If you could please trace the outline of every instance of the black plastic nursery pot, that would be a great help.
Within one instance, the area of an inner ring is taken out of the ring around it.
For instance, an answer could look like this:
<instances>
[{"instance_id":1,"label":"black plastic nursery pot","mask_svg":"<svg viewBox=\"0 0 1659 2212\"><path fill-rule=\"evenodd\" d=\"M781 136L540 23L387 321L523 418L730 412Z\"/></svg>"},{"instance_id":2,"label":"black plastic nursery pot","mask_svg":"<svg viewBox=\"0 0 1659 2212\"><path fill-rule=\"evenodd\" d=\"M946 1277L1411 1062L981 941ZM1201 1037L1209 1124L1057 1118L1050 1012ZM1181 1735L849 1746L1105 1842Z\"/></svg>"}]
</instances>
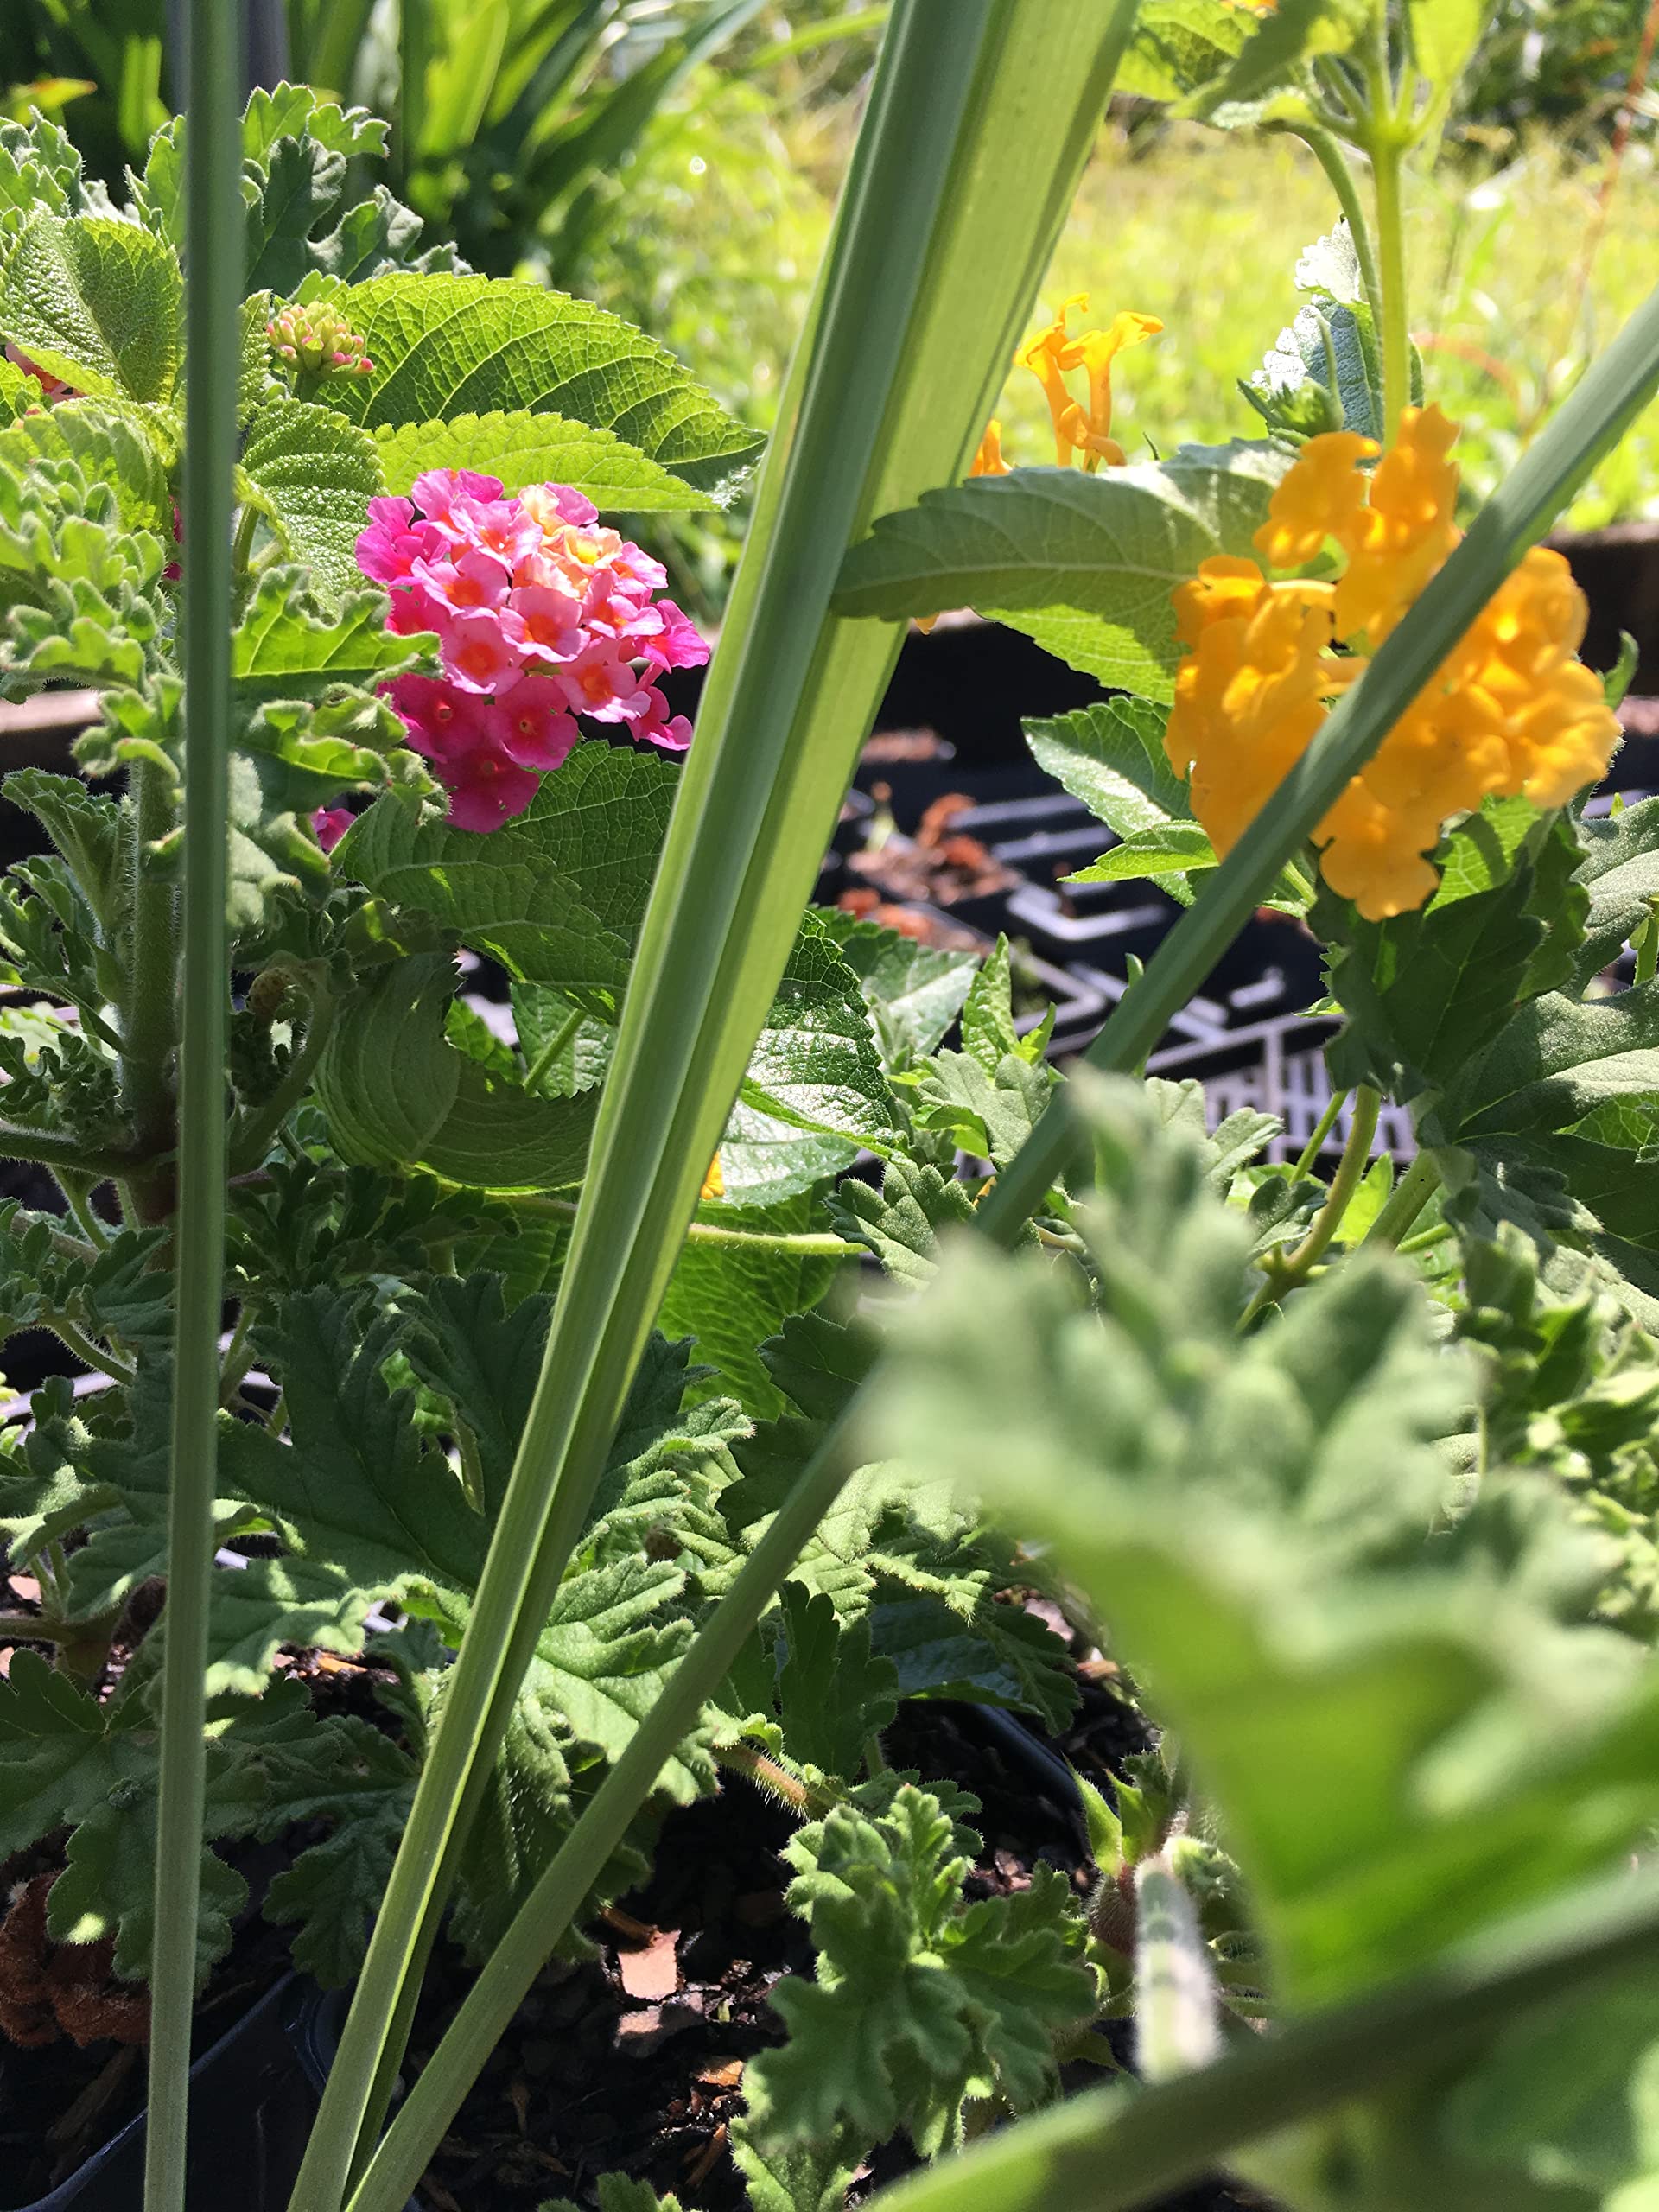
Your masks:
<instances>
[{"instance_id":1,"label":"black plastic nursery pot","mask_svg":"<svg viewBox=\"0 0 1659 2212\"><path fill-rule=\"evenodd\" d=\"M338 2042L344 1999L292 1972L276 1983L192 2066L191 2075L186 2212L285 2212ZM49 2192L22 2204L0 2195L5 2212L136 2212L143 2199L147 2119L141 2112ZM425 2212L416 2197L407 2212Z\"/></svg>"}]
</instances>

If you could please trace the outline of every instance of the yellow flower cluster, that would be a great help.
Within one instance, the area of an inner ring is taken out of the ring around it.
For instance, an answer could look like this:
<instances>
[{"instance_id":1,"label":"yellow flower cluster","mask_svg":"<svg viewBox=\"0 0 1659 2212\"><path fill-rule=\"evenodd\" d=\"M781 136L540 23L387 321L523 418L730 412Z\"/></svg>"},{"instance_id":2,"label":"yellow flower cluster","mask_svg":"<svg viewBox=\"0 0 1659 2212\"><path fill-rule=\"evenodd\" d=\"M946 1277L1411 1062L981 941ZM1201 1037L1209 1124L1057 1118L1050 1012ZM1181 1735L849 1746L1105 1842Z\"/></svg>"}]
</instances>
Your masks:
<instances>
[{"instance_id":1,"label":"yellow flower cluster","mask_svg":"<svg viewBox=\"0 0 1659 2212\"><path fill-rule=\"evenodd\" d=\"M1109 328L1070 335L1067 326L1072 312L1088 312L1089 295L1079 293L1065 300L1054 321L1017 350L1014 365L1030 369L1044 388L1054 431L1058 465L1069 466L1076 454L1085 469L1095 471L1103 464L1122 466L1128 457L1109 434L1112 410L1111 368L1118 353L1161 332L1163 326L1158 319L1128 310L1117 315ZM1010 473L1001 451L1000 422L992 421L969 470L970 476ZM1076 398L1066 383L1067 374L1080 367L1087 372L1087 401Z\"/></svg>"},{"instance_id":2,"label":"yellow flower cluster","mask_svg":"<svg viewBox=\"0 0 1659 2212\"><path fill-rule=\"evenodd\" d=\"M1333 540L1347 558L1337 582L1270 581L1254 560L1212 557L1174 595L1179 638L1185 646L1166 741L1172 765L1190 779L1192 810L1220 855L1228 852L1313 737L1334 698L1356 679L1459 540L1453 519L1459 474L1449 454L1458 428L1434 408L1402 410L1396 441L1367 478L1360 465L1376 457L1375 442L1345 431L1313 438L1276 490L1255 544L1269 567L1304 567ZM1620 734L1598 677L1576 659L1588 609L1560 555L1533 548L1313 832L1325 880L1373 921L1420 907L1438 885L1427 858L1447 817L1476 809L1486 795L1523 793L1541 807L1557 806L1604 772Z\"/></svg>"}]
</instances>

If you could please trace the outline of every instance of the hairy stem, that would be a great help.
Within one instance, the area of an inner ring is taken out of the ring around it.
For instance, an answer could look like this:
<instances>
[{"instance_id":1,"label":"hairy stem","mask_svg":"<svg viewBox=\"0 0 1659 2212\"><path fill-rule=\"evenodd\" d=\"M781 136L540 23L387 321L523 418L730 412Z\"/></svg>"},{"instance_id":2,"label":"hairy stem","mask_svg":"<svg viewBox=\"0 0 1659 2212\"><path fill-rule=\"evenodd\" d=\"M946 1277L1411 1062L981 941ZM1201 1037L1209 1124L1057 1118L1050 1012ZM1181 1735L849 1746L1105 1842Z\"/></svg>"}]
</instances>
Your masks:
<instances>
[{"instance_id":1,"label":"hairy stem","mask_svg":"<svg viewBox=\"0 0 1659 2212\"><path fill-rule=\"evenodd\" d=\"M1264 1263L1265 1280L1247 1307L1239 1325L1247 1328L1268 1306L1306 1281L1332 1241L1366 1171L1381 1103L1379 1093L1369 1085L1360 1085L1355 1096L1350 1133L1325 1199L1300 1243L1282 1261L1270 1254Z\"/></svg>"},{"instance_id":2,"label":"hairy stem","mask_svg":"<svg viewBox=\"0 0 1659 2212\"><path fill-rule=\"evenodd\" d=\"M1382 327L1383 290L1371 229L1356 176L1345 150L1333 132L1319 124L1311 122L1296 126L1294 132L1313 151L1334 190L1354 243L1367 301L1378 327Z\"/></svg>"},{"instance_id":3,"label":"hairy stem","mask_svg":"<svg viewBox=\"0 0 1659 2212\"><path fill-rule=\"evenodd\" d=\"M1441 1177L1431 1154L1421 1151L1407 1173L1394 1190L1363 1242L1378 1247L1397 1247L1439 1185Z\"/></svg>"}]
</instances>

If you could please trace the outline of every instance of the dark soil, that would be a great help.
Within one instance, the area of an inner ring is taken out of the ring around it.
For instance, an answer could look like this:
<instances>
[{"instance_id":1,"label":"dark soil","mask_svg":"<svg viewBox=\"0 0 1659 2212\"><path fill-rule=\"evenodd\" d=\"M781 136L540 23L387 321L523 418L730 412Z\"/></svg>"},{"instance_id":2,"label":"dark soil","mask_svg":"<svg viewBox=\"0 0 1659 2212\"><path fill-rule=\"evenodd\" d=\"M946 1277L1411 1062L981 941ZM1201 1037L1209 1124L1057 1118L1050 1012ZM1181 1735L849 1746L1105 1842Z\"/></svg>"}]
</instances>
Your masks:
<instances>
[{"instance_id":1,"label":"dark soil","mask_svg":"<svg viewBox=\"0 0 1659 2212\"><path fill-rule=\"evenodd\" d=\"M433 2212L530 2212L554 2193L592 2206L598 2177L617 2170L678 2196L689 2212L741 2212L747 2198L728 2147L744 2061L781 2037L767 1993L785 1974L810 1974L813 1958L804 1927L785 1906L790 1815L740 1782L728 1781L718 1796L673 1814L664 1825L652 1878L595 1929L601 1956L579 1967L551 1966L541 1975L430 2167L422 2193ZM1048 1860L1084 1892L1094 1878L1076 1806L1050 1766L1027 1757L978 1708L941 1703L904 1706L884 1738L892 1764L969 1788L980 1800L983 1848L969 1892L983 1897L1026 1887L1036 1861ZM1062 1748L1080 1767L1102 1771L1147 1742L1143 1724L1104 1681L1084 1681L1083 1707ZM439 1955L410 2050L418 2069L464 1996L469 1977L456 1957ZM1259 2202L1215 2183L1198 2187L1147 2212L1265 2212ZM915 2163L905 2144L887 2145L857 2177L849 2202L861 2205ZM1085 2090L1101 2077L1081 2067L1068 2088Z\"/></svg>"}]
</instances>

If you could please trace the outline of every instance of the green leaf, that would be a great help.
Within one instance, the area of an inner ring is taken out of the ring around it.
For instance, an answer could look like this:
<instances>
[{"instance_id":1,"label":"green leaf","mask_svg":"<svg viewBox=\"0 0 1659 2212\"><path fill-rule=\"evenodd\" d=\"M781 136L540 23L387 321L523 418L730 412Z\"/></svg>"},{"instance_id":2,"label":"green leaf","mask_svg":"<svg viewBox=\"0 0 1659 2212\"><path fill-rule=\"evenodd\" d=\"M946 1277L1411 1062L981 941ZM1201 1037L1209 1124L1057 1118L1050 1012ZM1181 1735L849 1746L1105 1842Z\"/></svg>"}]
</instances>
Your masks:
<instances>
[{"instance_id":1,"label":"green leaf","mask_svg":"<svg viewBox=\"0 0 1659 2212\"><path fill-rule=\"evenodd\" d=\"M602 1082L616 1033L612 1022L590 1013L568 994L556 989L515 982L511 985L511 999L518 1038L525 1061L525 1086L548 1096L575 1096Z\"/></svg>"},{"instance_id":2,"label":"green leaf","mask_svg":"<svg viewBox=\"0 0 1659 2212\"><path fill-rule=\"evenodd\" d=\"M44 369L90 395L166 402L175 396L182 361L182 283L176 259L168 245L133 224L108 218L37 215L26 224L0 264L0 329Z\"/></svg>"},{"instance_id":3,"label":"green leaf","mask_svg":"<svg viewBox=\"0 0 1659 2212\"><path fill-rule=\"evenodd\" d=\"M168 542L172 537L173 505L168 477L178 461L177 423L168 410L105 400L67 400L24 416L0 434L0 467L23 474L44 460L72 460L85 483L104 482L113 489L121 520L128 528L146 531Z\"/></svg>"},{"instance_id":4,"label":"green leaf","mask_svg":"<svg viewBox=\"0 0 1659 2212\"><path fill-rule=\"evenodd\" d=\"M306 593L302 574L289 567L264 571L232 638L232 671L238 694L244 701L292 695L316 685L350 684L371 689L429 658L437 641L425 633L399 636L385 630L386 595L371 584L342 593L332 610L324 608Z\"/></svg>"},{"instance_id":5,"label":"green leaf","mask_svg":"<svg viewBox=\"0 0 1659 2212\"><path fill-rule=\"evenodd\" d=\"M854 1794L853 1802L797 1833L785 1852L798 1874L788 1894L791 1907L808 1920L819 1959L817 1981L783 1980L771 1999L790 2031L786 2044L752 2059L745 2075L751 2129L760 2145L836 2144L850 2133L861 2147L886 2139L903 2126L925 2153L953 2140L964 2101L998 2094L1019 2111L1055 2091L1054 2036L1094 2011L1093 1973L1082 1961L1083 1921L1066 1883L1045 1866L1025 1893L963 1907L962 1834L936 1794L905 1783Z\"/></svg>"},{"instance_id":6,"label":"green leaf","mask_svg":"<svg viewBox=\"0 0 1659 2212\"><path fill-rule=\"evenodd\" d=\"M526 813L486 836L418 823L405 806L383 804L364 814L335 853L335 866L385 899L431 916L524 981L570 990L620 993L626 982L629 946L644 910L672 797L676 771L658 761L592 741L578 746L557 772L546 777Z\"/></svg>"},{"instance_id":7,"label":"green leaf","mask_svg":"<svg viewBox=\"0 0 1659 2212\"><path fill-rule=\"evenodd\" d=\"M1136 19L1135 33L1118 73L1116 89L1126 95L1163 102L1184 99L1213 80L1232 63L1251 33L1252 24L1244 10L1230 11L1214 5L1214 0L1144 0Z\"/></svg>"},{"instance_id":8,"label":"green leaf","mask_svg":"<svg viewBox=\"0 0 1659 2212\"><path fill-rule=\"evenodd\" d=\"M1423 1089L1448 1084L1497 1035L1529 987L1530 968L1553 925L1564 938L1570 883L1556 883L1554 897L1541 897L1539 855L1547 844L1551 825L1534 817L1521 843L1514 840L1520 817L1506 810L1470 816L1444 838L1433 858L1444 868L1441 889L1424 909L1379 924L1362 922L1346 906L1322 893L1313 926L1330 943L1342 945L1329 962L1332 988L1348 1016L1348 1025L1329 1052L1334 1077L1345 1083L1377 1080L1402 1103Z\"/></svg>"},{"instance_id":9,"label":"green leaf","mask_svg":"<svg viewBox=\"0 0 1659 2212\"><path fill-rule=\"evenodd\" d=\"M890 1722L897 1708L899 1676L891 1659L872 1656L870 1629L868 1620L842 1624L827 1595L809 1593L798 1582L787 1582L780 1594L784 1655L778 1675L778 1699L785 1752L795 1761L843 1778L853 1778L862 1770L867 1743Z\"/></svg>"},{"instance_id":10,"label":"green leaf","mask_svg":"<svg viewBox=\"0 0 1659 2212\"><path fill-rule=\"evenodd\" d=\"M1276 11L1262 21L1224 77L1205 88L1198 111L1205 115L1218 106L1256 102L1290 83L1300 65L1319 54L1346 53L1374 20L1370 0L1280 0Z\"/></svg>"},{"instance_id":11,"label":"green leaf","mask_svg":"<svg viewBox=\"0 0 1659 2212\"><path fill-rule=\"evenodd\" d=\"M0 1783L0 1844L10 1856L66 1826L72 1829L65 1872L53 1886L48 1929L56 1942L83 1942L113 1936L117 1973L134 1978L148 1972L153 1922L154 1839L157 1764L156 1738L139 1705L114 1710L100 1704L29 1649L18 1649L0 1692L0 1741L6 1751ZM199 1972L229 1948L232 1916L246 1899L246 1884L208 1847L211 1838L248 1825L264 1790L257 1777L238 1777L221 1758L210 1758L202 1853L202 1891L197 1932Z\"/></svg>"},{"instance_id":12,"label":"green leaf","mask_svg":"<svg viewBox=\"0 0 1659 2212\"><path fill-rule=\"evenodd\" d=\"M1607 1106L1659 1098L1659 982L1654 982L1583 1005L1556 993L1539 998L1518 1008L1484 1055L1460 1072L1441 1104L1442 1119L1459 1136L1564 1130Z\"/></svg>"},{"instance_id":13,"label":"green leaf","mask_svg":"<svg viewBox=\"0 0 1659 2212\"><path fill-rule=\"evenodd\" d=\"M1168 702L1180 652L1171 594L1206 558L1220 553L1247 554L1290 455L1272 445L1237 442L1226 448L1181 448L1166 462L1135 462L1092 475L1068 469L1023 469L925 494L918 506L877 519L870 537L848 552L835 604L839 613L854 617L925 615L966 605L1014 627L1103 683Z\"/></svg>"},{"instance_id":14,"label":"green leaf","mask_svg":"<svg viewBox=\"0 0 1659 2212\"><path fill-rule=\"evenodd\" d=\"M753 2139L747 2121L740 2120L731 2128L732 2158L744 2177L752 2212L844 2212L847 2191L854 2176L856 2160L838 2156L831 2145L763 2150Z\"/></svg>"},{"instance_id":15,"label":"green leaf","mask_svg":"<svg viewBox=\"0 0 1659 2212\"><path fill-rule=\"evenodd\" d=\"M348 1986L360 1970L367 1936L407 1820L414 1787L415 1764L402 1748L366 1719L337 1714L327 1724L330 1743L339 1750L335 1764L289 1780L265 1829L271 1839L302 1821L330 1821L331 1833L302 1850L271 1881L262 1904L264 1917L277 1925L296 1927L292 1952L296 1967L326 1987Z\"/></svg>"},{"instance_id":16,"label":"green leaf","mask_svg":"<svg viewBox=\"0 0 1659 2212\"><path fill-rule=\"evenodd\" d=\"M707 1227L729 1230L760 1241L728 1243L692 1236L681 1250L657 1324L669 1336L690 1335L713 1372L694 1389L694 1396L730 1395L757 1418L774 1417L783 1410L784 1400L771 1380L759 1349L791 1315L808 1312L826 1294L839 1264L834 1257L791 1251L777 1240L810 1234L819 1224L820 1212L808 1195L801 1194L766 1208L715 1204L700 1208L699 1221Z\"/></svg>"},{"instance_id":17,"label":"green leaf","mask_svg":"<svg viewBox=\"0 0 1659 2212\"><path fill-rule=\"evenodd\" d=\"M663 347L619 319L578 300L527 283L471 277L392 275L352 285L334 296L334 303L362 338L376 373L367 378L325 383L318 396L371 429L503 412L561 416L607 430L699 490L714 488L753 457L762 441L724 412Z\"/></svg>"},{"instance_id":18,"label":"green leaf","mask_svg":"<svg viewBox=\"0 0 1659 2212\"><path fill-rule=\"evenodd\" d=\"M1438 1442L1471 1418L1470 1377L1433 1347L1415 1288L1389 1267L1351 1262L1299 1294L1271 1329L1241 1338L1236 1326L1248 1229L1206 1191L1203 1154L1157 1127L1131 1084L1089 1090L1102 1195L1076 1210L1098 1286L1098 1302L1041 1259L1004 1261L972 1244L910 1316L869 1438L924 1474L948 1469L1052 1541L1192 1764L1248 1885L1287 2005L1316 2005L1403 1975L1454 1937L1618 1859L1650 1811L1659 1686L1601 1630L1566 1628L1538 1605L1529 1554L1560 1540L1563 1508L1524 1478L1492 1477L1449 1542L1435 1535L1452 1478ZM1543 1523L1524 1550L1515 1541L1521 1507Z\"/></svg>"},{"instance_id":19,"label":"green leaf","mask_svg":"<svg viewBox=\"0 0 1659 2212\"><path fill-rule=\"evenodd\" d=\"M919 1288L931 1280L937 1269L938 1231L969 1224L973 1217L972 1202L965 1185L934 1166L899 1156L887 1161L880 1192L850 1177L840 1184L829 1199L831 1217L842 1235L865 1244L887 1273L906 1287Z\"/></svg>"},{"instance_id":20,"label":"green leaf","mask_svg":"<svg viewBox=\"0 0 1659 2212\"><path fill-rule=\"evenodd\" d=\"M1143 699L1111 698L1051 720L1026 721L1022 725L1027 745L1039 765L1121 837L1165 826L1172 817L1190 818L1186 782L1171 766L1163 742L1167 715Z\"/></svg>"},{"instance_id":21,"label":"green leaf","mask_svg":"<svg viewBox=\"0 0 1659 2212\"><path fill-rule=\"evenodd\" d=\"M361 594L365 582L355 559L356 539L367 525L367 502L384 488L374 442L327 408L279 397L267 401L250 423L241 465L240 496L267 519L285 556L307 569L314 587L330 596Z\"/></svg>"},{"instance_id":22,"label":"green leaf","mask_svg":"<svg viewBox=\"0 0 1659 2212\"><path fill-rule=\"evenodd\" d=\"M871 921L856 919L837 909L813 909L841 957L859 978L874 1026L884 1064L892 1070L925 1057L938 1046L961 1007L978 964L977 954L933 949Z\"/></svg>"},{"instance_id":23,"label":"green leaf","mask_svg":"<svg viewBox=\"0 0 1659 2212\"><path fill-rule=\"evenodd\" d=\"M688 511L711 509L719 503L606 429L521 408L513 411L456 416L444 421L378 427L373 437L388 492L405 494L418 474L434 467L465 467L500 479L510 492L530 483L553 481L575 487L607 512Z\"/></svg>"},{"instance_id":24,"label":"green leaf","mask_svg":"<svg viewBox=\"0 0 1659 2212\"><path fill-rule=\"evenodd\" d=\"M1652 910L1650 901L1659 899L1659 797L1644 799L1601 818L1580 820L1575 833L1584 855L1576 876L1590 894L1584 944L1578 957L1575 982L1581 991L1602 969L1614 961Z\"/></svg>"},{"instance_id":25,"label":"green leaf","mask_svg":"<svg viewBox=\"0 0 1659 2212\"><path fill-rule=\"evenodd\" d=\"M835 938L811 909L807 910L718 1153L727 1197L750 1205L772 1204L809 1188L826 1175L852 1164L862 1142L888 1141L898 1132L892 1097L875 1046L859 979L839 954Z\"/></svg>"},{"instance_id":26,"label":"green leaf","mask_svg":"<svg viewBox=\"0 0 1659 2212\"><path fill-rule=\"evenodd\" d=\"M1494 11L1494 0L1408 0L1407 23L1413 57L1419 71L1428 81L1431 95L1428 111L1432 128L1436 128L1448 109L1464 71L1474 55Z\"/></svg>"},{"instance_id":27,"label":"green leaf","mask_svg":"<svg viewBox=\"0 0 1659 2212\"><path fill-rule=\"evenodd\" d=\"M593 1096L566 1101L532 1096L514 1082L493 1075L448 1041L445 1027L455 980L453 964L440 955L422 955L396 962L377 972L364 998L334 1029L316 1071L315 1087L338 1147L347 1160L388 1168L423 1165L448 1181L487 1188L533 1191L566 1186L580 1178L593 1119Z\"/></svg>"},{"instance_id":28,"label":"green leaf","mask_svg":"<svg viewBox=\"0 0 1659 2212\"><path fill-rule=\"evenodd\" d=\"M916 1089L918 1124L928 1129L950 1132L957 1147L1004 1166L1014 1156L1037 1124L1060 1077L1045 1065L1033 1065L1017 1052L1004 1055L993 1071L970 1054L946 1051L936 1055Z\"/></svg>"}]
</instances>

